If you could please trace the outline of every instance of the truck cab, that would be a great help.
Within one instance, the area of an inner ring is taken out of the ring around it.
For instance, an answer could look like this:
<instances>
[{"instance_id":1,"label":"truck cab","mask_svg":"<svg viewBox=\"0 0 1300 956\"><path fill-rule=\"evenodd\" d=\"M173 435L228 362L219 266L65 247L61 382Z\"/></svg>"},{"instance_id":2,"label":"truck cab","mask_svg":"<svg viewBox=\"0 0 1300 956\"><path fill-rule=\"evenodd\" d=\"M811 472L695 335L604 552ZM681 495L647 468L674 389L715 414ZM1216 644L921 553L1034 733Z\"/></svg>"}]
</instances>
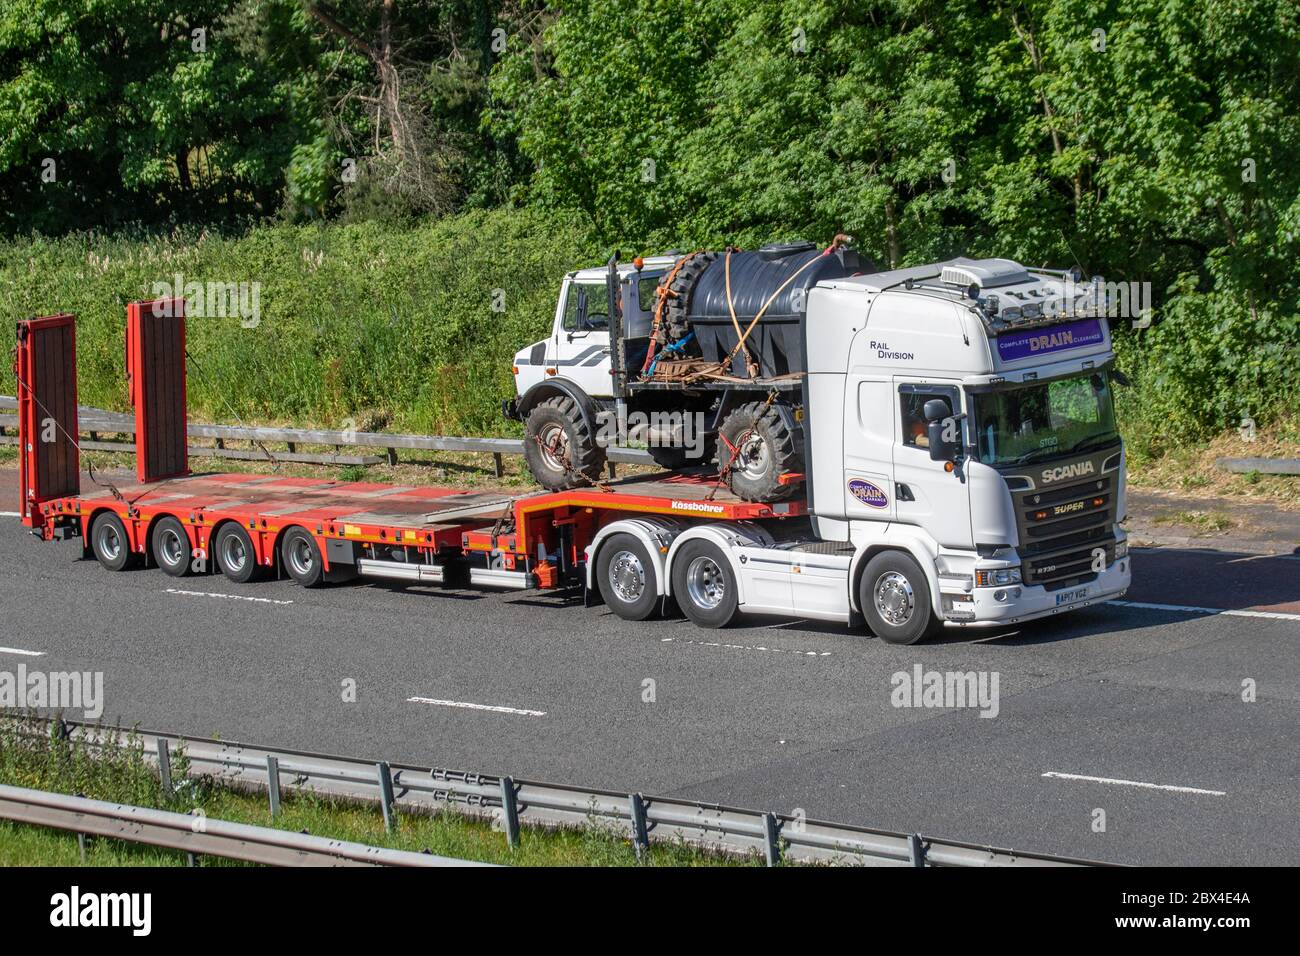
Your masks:
<instances>
[{"instance_id":1,"label":"truck cab","mask_svg":"<svg viewBox=\"0 0 1300 956\"><path fill-rule=\"evenodd\" d=\"M1125 459L1113 409L1114 355L1099 286L1082 285L1065 273L1032 272L1008 260L961 260L822 283L811 294L807 319L809 506L817 538L853 544L856 566L887 550L902 548L924 573L938 620L970 625L1010 623L1120 595L1130 584L1126 537L1119 524L1125 517ZM888 615L898 578L883 577L854 590L855 607Z\"/></svg>"}]
</instances>

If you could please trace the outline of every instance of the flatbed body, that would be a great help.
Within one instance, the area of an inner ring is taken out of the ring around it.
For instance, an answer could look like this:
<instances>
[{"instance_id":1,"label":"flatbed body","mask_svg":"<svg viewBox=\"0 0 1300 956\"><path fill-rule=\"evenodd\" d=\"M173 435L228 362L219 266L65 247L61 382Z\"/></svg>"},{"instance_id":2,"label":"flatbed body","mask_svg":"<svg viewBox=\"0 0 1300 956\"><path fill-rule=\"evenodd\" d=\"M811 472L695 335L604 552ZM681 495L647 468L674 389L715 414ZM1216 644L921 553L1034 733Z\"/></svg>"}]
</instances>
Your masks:
<instances>
[{"instance_id":1,"label":"flatbed body","mask_svg":"<svg viewBox=\"0 0 1300 956\"><path fill-rule=\"evenodd\" d=\"M728 521L792 518L807 513L802 502L763 504L740 500L712 477L686 475L634 477L587 488L518 494L437 486L413 486L246 473L218 473L122 484L101 480L94 490L40 503L41 537L89 537L90 524L103 512L115 514L123 523L132 553L148 555L150 530L160 518L173 517L185 528L197 570L208 560L211 541L223 523L234 521L250 533L259 566L274 568L282 535L293 526L305 529L317 543L327 574L337 577L347 564L381 572L387 564L405 564L414 569L445 566L451 558L472 561L469 569L519 574L517 580L500 574L496 582L503 586L557 587L577 583L586 545L611 521L638 516L673 516Z\"/></svg>"}]
</instances>

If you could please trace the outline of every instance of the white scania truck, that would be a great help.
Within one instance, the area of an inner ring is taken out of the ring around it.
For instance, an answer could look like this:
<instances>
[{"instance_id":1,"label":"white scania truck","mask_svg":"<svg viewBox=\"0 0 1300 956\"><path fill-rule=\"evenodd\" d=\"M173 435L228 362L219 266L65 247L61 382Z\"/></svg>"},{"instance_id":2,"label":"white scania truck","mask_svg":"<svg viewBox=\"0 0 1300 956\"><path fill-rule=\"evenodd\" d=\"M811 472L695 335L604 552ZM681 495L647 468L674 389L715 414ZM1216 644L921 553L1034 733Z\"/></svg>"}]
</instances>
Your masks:
<instances>
[{"instance_id":1,"label":"white scania truck","mask_svg":"<svg viewBox=\"0 0 1300 956\"><path fill-rule=\"evenodd\" d=\"M863 618L877 636L896 643L915 643L945 625L988 626L1013 624L1120 597L1131 583L1125 519L1125 457L1113 410L1114 357L1102 290L1067 273L1029 269L1005 259L957 260L904 269L818 278L798 301L798 375L772 376L770 356L781 360L781 341L763 346L757 383L736 375L710 389L662 388L652 393L662 406L673 393L725 422L726 409L753 404L764 391L781 411L781 435L792 432L801 470L793 483L807 499L771 504L771 520L710 522L707 501L676 501L666 512L613 520L585 548L587 586L624 618L647 617L656 599L674 600L687 616L703 626L722 626L739 610L851 622ZM553 466L571 469L601 410L639 401L620 323L629 315L647 319L646 298L680 258L671 256L567 276L550 338L520 352L515 361L518 393L506 412L525 421L538 415L559 434ZM773 448L750 415L748 431L721 432L725 447L756 445L760 467L771 467ZM718 354L739 355L733 343L724 342Z\"/></svg>"}]
</instances>

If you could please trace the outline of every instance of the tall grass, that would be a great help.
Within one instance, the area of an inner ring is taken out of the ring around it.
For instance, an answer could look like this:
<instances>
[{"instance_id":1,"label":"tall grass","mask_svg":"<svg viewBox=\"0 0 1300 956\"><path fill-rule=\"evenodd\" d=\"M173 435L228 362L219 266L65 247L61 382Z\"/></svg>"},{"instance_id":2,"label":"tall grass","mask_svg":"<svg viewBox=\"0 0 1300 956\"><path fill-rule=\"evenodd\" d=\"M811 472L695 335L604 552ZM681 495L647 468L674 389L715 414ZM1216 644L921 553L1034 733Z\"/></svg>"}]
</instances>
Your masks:
<instances>
[{"instance_id":1,"label":"tall grass","mask_svg":"<svg viewBox=\"0 0 1300 956\"><path fill-rule=\"evenodd\" d=\"M81 403L124 410L123 343L126 302L152 297L157 282L173 283L178 272L186 282L260 283L260 323L249 329L237 318L193 317L188 321L189 403L195 419L220 422L281 420L344 428L348 419L418 432L491 434L505 431L498 404L511 394L510 356L549 329L562 274L600 259L584 229L571 219L500 208L416 226L387 226L376 223L257 227L239 238L209 235L100 236L91 234L0 243L0 306L7 320L57 312L76 312ZM6 362L0 372L0 391L14 395L13 373Z\"/></svg>"}]
</instances>

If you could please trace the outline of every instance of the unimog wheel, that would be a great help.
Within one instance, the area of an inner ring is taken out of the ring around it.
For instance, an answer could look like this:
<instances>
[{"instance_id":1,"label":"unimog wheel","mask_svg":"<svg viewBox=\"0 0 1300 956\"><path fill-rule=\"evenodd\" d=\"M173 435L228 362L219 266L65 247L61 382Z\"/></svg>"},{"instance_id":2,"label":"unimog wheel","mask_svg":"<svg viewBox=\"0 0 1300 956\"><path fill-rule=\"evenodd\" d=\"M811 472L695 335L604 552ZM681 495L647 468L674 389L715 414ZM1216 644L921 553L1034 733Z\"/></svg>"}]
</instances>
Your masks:
<instances>
[{"instance_id":1,"label":"unimog wheel","mask_svg":"<svg viewBox=\"0 0 1300 956\"><path fill-rule=\"evenodd\" d=\"M726 480L733 493L747 501L764 502L778 501L792 496L797 484L782 484L779 479L783 474L803 471L802 451L790 421L779 407L758 402L738 406L726 418L721 426L718 458L720 466L726 470Z\"/></svg>"},{"instance_id":2,"label":"unimog wheel","mask_svg":"<svg viewBox=\"0 0 1300 956\"><path fill-rule=\"evenodd\" d=\"M569 397L557 396L539 403L527 416L524 455L530 471L537 481L547 490L560 490L583 486L600 479L606 460L606 450L597 444L595 432L585 419L575 400Z\"/></svg>"},{"instance_id":3,"label":"unimog wheel","mask_svg":"<svg viewBox=\"0 0 1300 956\"><path fill-rule=\"evenodd\" d=\"M698 279L717 258L719 253L710 251L697 253L677 272L668 288L673 294L669 299L664 315L663 330L667 340L660 345L678 341L686 336L692 330L688 319L691 301L691 295Z\"/></svg>"}]
</instances>

